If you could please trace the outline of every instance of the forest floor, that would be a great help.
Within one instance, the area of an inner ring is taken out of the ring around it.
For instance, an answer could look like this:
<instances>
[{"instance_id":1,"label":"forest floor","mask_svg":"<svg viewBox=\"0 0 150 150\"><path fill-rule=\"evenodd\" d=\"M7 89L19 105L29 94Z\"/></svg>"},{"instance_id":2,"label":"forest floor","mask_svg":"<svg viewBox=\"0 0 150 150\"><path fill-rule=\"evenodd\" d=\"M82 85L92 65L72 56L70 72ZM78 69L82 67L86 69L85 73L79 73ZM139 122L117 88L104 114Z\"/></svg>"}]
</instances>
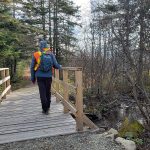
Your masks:
<instances>
[{"instance_id":1,"label":"forest floor","mask_svg":"<svg viewBox=\"0 0 150 150\"><path fill-rule=\"evenodd\" d=\"M139 138L143 140L143 144L139 145L137 145L137 150L150 150L150 132L145 132L141 135L140 136Z\"/></svg>"}]
</instances>

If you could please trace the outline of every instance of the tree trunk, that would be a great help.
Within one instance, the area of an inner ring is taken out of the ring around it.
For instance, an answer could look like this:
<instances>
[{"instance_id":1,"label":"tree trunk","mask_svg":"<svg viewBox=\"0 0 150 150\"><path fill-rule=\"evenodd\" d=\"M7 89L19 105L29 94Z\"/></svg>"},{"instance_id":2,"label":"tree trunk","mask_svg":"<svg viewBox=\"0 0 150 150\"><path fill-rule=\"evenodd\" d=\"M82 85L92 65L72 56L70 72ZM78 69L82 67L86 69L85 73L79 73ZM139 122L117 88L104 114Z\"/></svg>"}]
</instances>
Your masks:
<instances>
[{"instance_id":1,"label":"tree trunk","mask_svg":"<svg viewBox=\"0 0 150 150\"><path fill-rule=\"evenodd\" d=\"M51 21L51 9L52 7L51 0L49 0L49 39L50 47L52 47L52 35L51 26L52 28Z\"/></svg>"}]
</instances>

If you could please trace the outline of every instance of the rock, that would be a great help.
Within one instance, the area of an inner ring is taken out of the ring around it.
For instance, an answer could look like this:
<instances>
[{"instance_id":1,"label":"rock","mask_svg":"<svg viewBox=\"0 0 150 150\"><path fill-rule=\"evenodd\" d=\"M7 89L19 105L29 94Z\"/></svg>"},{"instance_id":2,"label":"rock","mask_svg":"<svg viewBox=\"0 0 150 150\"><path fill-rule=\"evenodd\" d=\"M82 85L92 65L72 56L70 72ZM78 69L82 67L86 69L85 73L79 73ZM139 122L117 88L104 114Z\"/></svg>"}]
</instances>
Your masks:
<instances>
[{"instance_id":1,"label":"rock","mask_svg":"<svg viewBox=\"0 0 150 150\"><path fill-rule=\"evenodd\" d=\"M112 142L113 140L114 142L114 134L109 134L104 137L109 138L110 138Z\"/></svg>"},{"instance_id":2,"label":"rock","mask_svg":"<svg viewBox=\"0 0 150 150\"><path fill-rule=\"evenodd\" d=\"M135 142L132 142L134 141L124 139L124 138L119 137L115 139L116 142L122 144L125 148L127 150L136 150L136 146Z\"/></svg>"},{"instance_id":3,"label":"rock","mask_svg":"<svg viewBox=\"0 0 150 150\"><path fill-rule=\"evenodd\" d=\"M116 136L118 133L118 131L112 128L110 130L101 134L101 136L107 138L111 138L112 141L114 141L115 134Z\"/></svg>"},{"instance_id":4,"label":"rock","mask_svg":"<svg viewBox=\"0 0 150 150\"><path fill-rule=\"evenodd\" d=\"M118 133L118 131L112 128L107 132L110 134L112 134L117 135Z\"/></svg>"}]
</instances>

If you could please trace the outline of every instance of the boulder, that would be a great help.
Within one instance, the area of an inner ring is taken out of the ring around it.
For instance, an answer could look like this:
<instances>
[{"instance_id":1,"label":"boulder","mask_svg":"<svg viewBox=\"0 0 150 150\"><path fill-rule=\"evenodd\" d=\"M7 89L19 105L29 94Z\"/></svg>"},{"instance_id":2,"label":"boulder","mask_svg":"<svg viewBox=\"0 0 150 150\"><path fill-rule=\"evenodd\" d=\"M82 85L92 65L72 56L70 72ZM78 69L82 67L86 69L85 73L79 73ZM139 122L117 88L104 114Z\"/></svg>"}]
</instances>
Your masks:
<instances>
[{"instance_id":1,"label":"boulder","mask_svg":"<svg viewBox=\"0 0 150 150\"><path fill-rule=\"evenodd\" d=\"M124 146L126 150L136 150L136 145L134 141L124 139L124 138L119 137L115 139L116 142L123 145Z\"/></svg>"}]
</instances>

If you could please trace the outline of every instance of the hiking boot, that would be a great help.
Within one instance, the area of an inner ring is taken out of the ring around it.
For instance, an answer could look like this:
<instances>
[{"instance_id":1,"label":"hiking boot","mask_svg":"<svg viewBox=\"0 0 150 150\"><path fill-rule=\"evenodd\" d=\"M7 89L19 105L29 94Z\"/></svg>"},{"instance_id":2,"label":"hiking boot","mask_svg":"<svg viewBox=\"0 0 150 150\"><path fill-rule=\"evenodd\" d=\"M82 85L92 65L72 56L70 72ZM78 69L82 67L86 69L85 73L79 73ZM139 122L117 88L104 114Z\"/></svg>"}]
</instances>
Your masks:
<instances>
[{"instance_id":1,"label":"hiking boot","mask_svg":"<svg viewBox=\"0 0 150 150\"><path fill-rule=\"evenodd\" d=\"M49 109L46 111L43 110L42 113L46 115L50 114L49 113Z\"/></svg>"},{"instance_id":2,"label":"hiking boot","mask_svg":"<svg viewBox=\"0 0 150 150\"><path fill-rule=\"evenodd\" d=\"M49 111L47 111L46 110L45 115L48 115L49 113Z\"/></svg>"}]
</instances>

